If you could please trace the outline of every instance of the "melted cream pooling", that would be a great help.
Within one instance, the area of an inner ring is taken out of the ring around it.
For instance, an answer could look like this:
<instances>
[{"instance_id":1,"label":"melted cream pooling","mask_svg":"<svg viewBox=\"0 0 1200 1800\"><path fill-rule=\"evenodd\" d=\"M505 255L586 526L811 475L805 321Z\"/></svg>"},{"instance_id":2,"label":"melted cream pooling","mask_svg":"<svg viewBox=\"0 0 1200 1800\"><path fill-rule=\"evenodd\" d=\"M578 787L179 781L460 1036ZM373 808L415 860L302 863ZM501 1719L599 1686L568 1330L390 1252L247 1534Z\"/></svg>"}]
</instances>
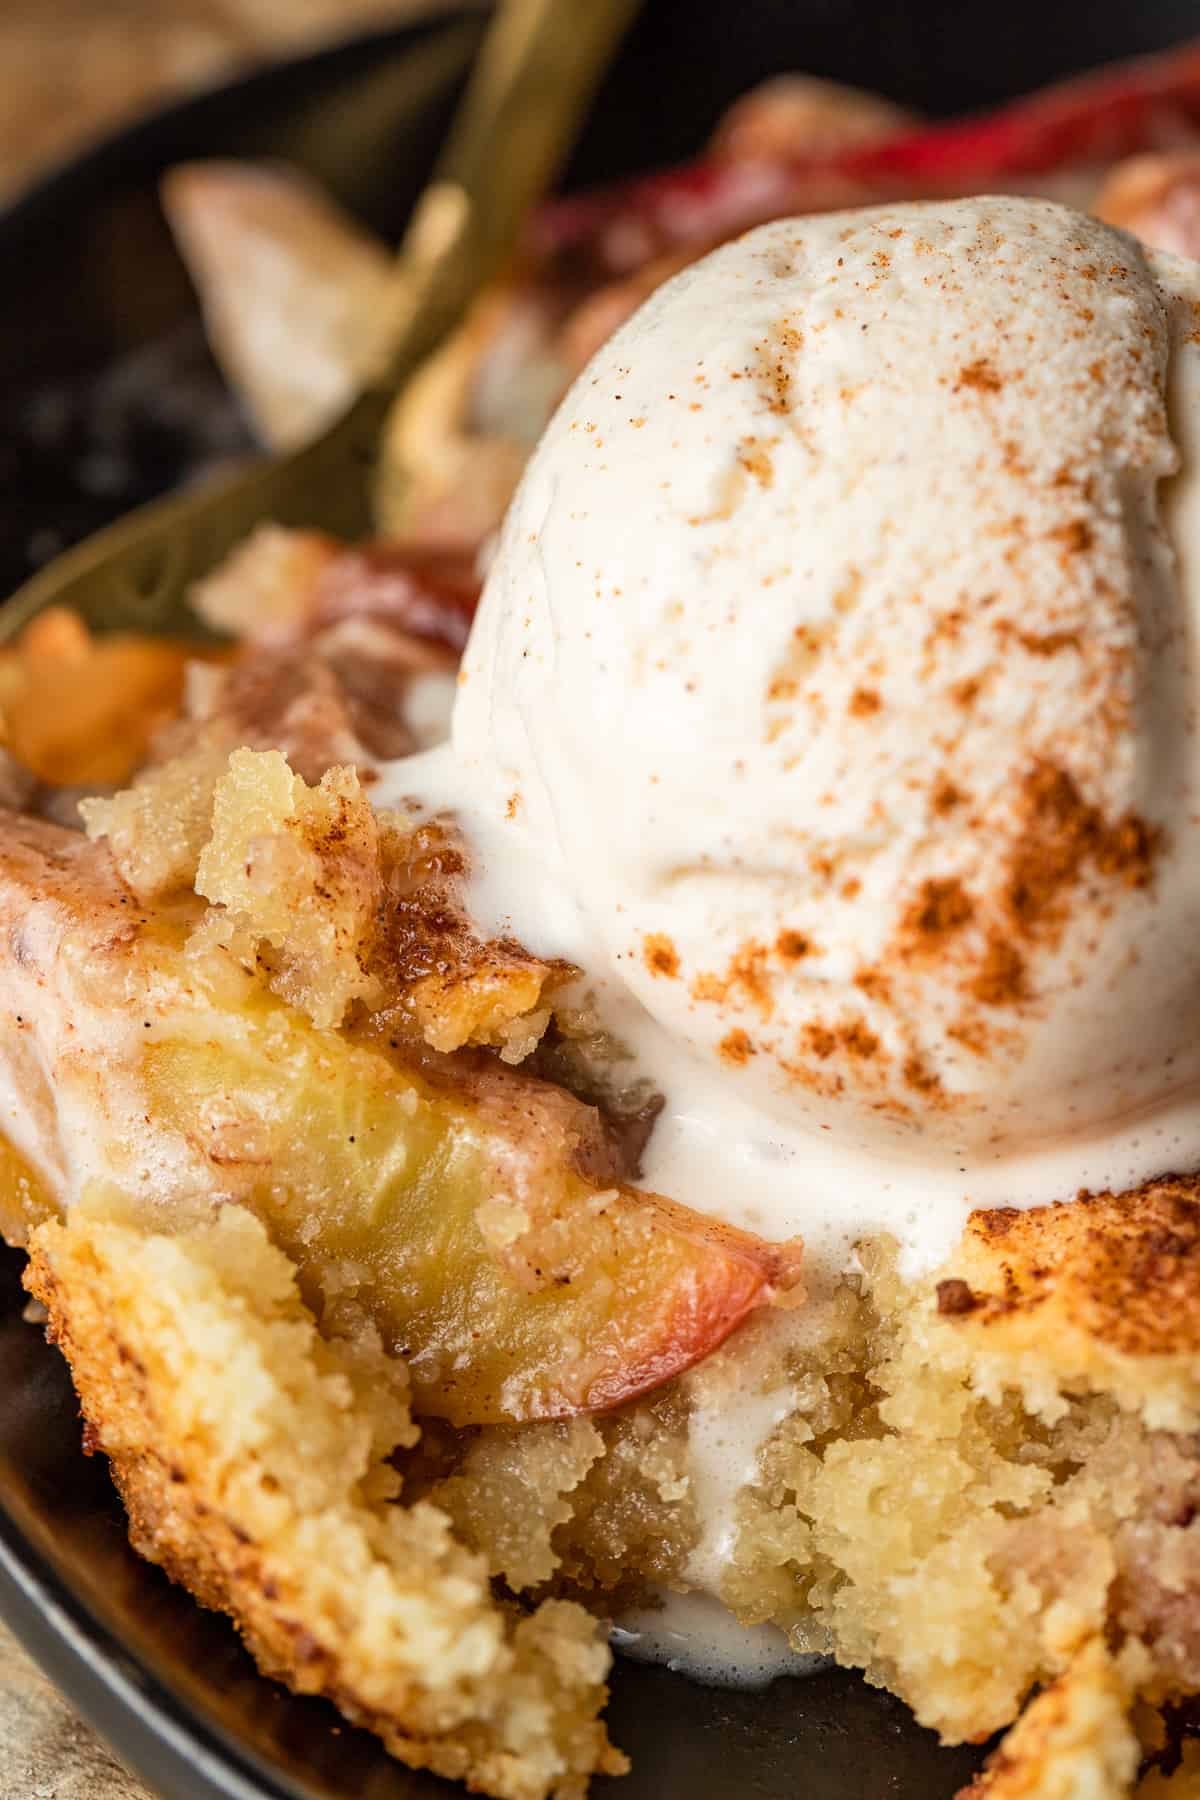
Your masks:
<instances>
[{"instance_id":1,"label":"melted cream pooling","mask_svg":"<svg viewBox=\"0 0 1200 1800\"><path fill-rule=\"evenodd\" d=\"M581 987L592 996L607 1028L630 1052L629 1077L646 1079L666 1099L643 1159L643 1184L660 1193L773 1239L802 1236L809 1264L825 1278L851 1268L854 1246L862 1237L888 1233L899 1242L901 1273L913 1279L938 1267L952 1251L972 1210L980 1207L1042 1204L1071 1197L1081 1188L1122 1190L1161 1173L1195 1166L1200 1159L1200 1105L1193 1090L1085 1137L1066 1136L1029 1151L975 1145L950 1161L901 1145L883 1151L846 1142L839 1133L762 1110L721 1070L669 1034L614 972L565 871L540 837L507 817L493 780L446 745L386 767L371 794L376 805L455 814L471 851L470 911L484 933L514 936L535 953L568 959L585 971Z\"/></svg>"},{"instance_id":2,"label":"melted cream pooling","mask_svg":"<svg viewBox=\"0 0 1200 1800\"><path fill-rule=\"evenodd\" d=\"M781 1675L802 1676L818 1672L830 1665L833 1659L822 1654L794 1652L783 1633L773 1626L741 1627L724 1606L706 1593L663 1593L660 1606L630 1610L612 1630L613 1647L635 1660L659 1663L702 1683L721 1686L764 1687Z\"/></svg>"}]
</instances>

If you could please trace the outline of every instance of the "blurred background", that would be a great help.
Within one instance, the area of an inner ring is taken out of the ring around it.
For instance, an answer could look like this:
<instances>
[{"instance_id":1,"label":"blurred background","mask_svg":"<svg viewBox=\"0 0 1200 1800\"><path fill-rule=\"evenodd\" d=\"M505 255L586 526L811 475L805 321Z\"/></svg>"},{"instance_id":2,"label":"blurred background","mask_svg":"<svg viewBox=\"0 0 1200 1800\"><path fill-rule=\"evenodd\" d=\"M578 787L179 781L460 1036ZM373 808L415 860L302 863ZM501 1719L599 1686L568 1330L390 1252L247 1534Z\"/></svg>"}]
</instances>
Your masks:
<instances>
[{"instance_id":1,"label":"blurred background","mask_svg":"<svg viewBox=\"0 0 1200 1800\"><path fill-rule=\"evenodd\" d=\"M640 154L683 154L690 145L663 142L664 123L654 97L663 85L689 89L689 117L714 116L733 94L777 67L780 41L792 40L794 65L880 90L934 115L994 103L1025 86L1105 61L1165 46L1200 32L1200 0L1014 0L1002 10L971 0L727 0L649 0L634 44L644 68L643 105L630 108L628 123ZM0 205L31 178L83 143L158 101L271 59L363 30L442 10L450 0L0 0Z\"/></svg>"},{"instance_id":2,"label":"blurred background","mask_svg":"<svg viewBox=\"0 0 1200 1800\"><path fill-rule=\"evenodd\" d=\"M255 419L216 368L186 270L160 204L160 178L175 165L214 156L289 162L315 179L383 248L395 242L434 157L479 36L489 0L0 0L0 245L9 279L0 291L0 593L8 593L63 548L143 501L251 448ZM702 149L729 106L766 79L790 70L855 86L906 109L883 108L887 129L978 112L1072 74L1200 38L1200 0L1009 0L1001 15L978 0L646 0L600 92L565 178L569 189L683 161ZM1200 212L1200 58L1171 63L1167 91L1133 135L1115 114L1093 143L1076 123L1063 135L1032 130L1042 146L1030 164L1027 125L1005 169L987 161L981 185L1019 187L1031 178L1056 195L1088 206L1106 165L1137 149L1194 156L1175 213ZM219 287L242 295L255 270L279 266L254 250L254 203L247 198L236 244L224 217ZM740 157L787 157L778 126L834 134L845 126L843 95L776 125L772 149L741 142ZM885 190L853 183L791 194L790 210L866 201ZM929 194L932 172L916 165L889 195ZM1047 139L1052 157L1083 166L1075 184L1046 174ZM326 241L305 214L285 248ZM291 264L280 304L308 281ZM593 0L554 0L567 12ZM428 48L409 58L415 37Z\"/></svg>"},{"instance_id":3,"label":"blurred background","mask_svg":"<svg viewBox=\"0 0 1200 1800\"><path fill-rule=\"evenodd\" d=\"M276 55L308 47L349 30L384 23L422 11L420 0L4 0L0 7L0 205L23 183L81 143L158 100Z\"/></svg>"}]
</instances>

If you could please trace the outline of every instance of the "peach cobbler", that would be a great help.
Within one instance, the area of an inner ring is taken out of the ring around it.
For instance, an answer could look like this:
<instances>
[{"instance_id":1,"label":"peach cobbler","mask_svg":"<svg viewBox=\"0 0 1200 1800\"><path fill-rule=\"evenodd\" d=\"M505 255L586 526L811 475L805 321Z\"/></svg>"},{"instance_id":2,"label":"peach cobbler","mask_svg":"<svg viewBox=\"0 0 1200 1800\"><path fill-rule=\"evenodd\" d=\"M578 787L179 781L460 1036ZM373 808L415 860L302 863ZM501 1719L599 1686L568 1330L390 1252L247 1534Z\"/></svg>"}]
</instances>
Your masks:
<instances>
[{"instance_id":1,"label":"peach cobbler","mask_svg":"<svg viewBox=\"0 0 1200 1800\"><path fill-rule=\"evenodd\" d=\"M906 142L907 121L882 104L793 82L743 104L717 138L729 207L655 240L652 208L603 227L595 259L552 253L486 295L401 404L384 447L383 537L363 547L266 524L193 594L198 643L93 637L69 614L43 615L0 662L7 811L0 837L0 983L6 1014L1 1221L72 1370L91 1441L108 1455L138 1549L235 1622L263 1669L374 1730L394 1754L505 1800L566 1799L626 1765L601 1724L610 1643L748 1680L834 1658L901 1696L947 1743L1005 1738L971 1793L1109 1799L1200 1794L1200 1765L1178 1728L1200 1684L1200 955L1194 896L1200 792L1193 538L1200 542L1200 266L1153 242L1187 228L1191 152L1117 171L1092 215L1049 197L921 198L765 183L781 144ZM218 167L178 172L167 193L220 349L270 439L302 436L353 382L385 273L383 251L283 173ZM243 232L292 246L287 287L244 294ZM1089 203L1097 175L1074 170L1070 197Z\"/></svg>"}]
</instances>

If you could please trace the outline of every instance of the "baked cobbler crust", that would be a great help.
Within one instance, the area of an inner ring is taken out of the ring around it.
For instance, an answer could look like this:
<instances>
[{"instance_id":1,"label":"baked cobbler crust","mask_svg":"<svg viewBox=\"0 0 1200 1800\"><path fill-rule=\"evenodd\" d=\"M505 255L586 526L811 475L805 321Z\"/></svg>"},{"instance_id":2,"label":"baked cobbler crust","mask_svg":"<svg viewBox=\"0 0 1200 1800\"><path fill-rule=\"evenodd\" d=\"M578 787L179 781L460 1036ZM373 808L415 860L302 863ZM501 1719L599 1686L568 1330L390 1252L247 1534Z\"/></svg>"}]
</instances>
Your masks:
<instances>
[{"instance_id":1,"label":"baked cobbler crust","mask_svg":"<svg viewBox=\"0 0 1200 1800\"><path fill-rule=\"evenodd\" d=\"M1052 1418L1067 1404L1058 1393L1094 1390L1112 1394L1124 1408L1140 1411L1150 1424L1178 1431L1194 1430L1200 1422L1200 1207L1196 1179L1189 1177L1154 1182L1125 1194L1083 1194L1068 1204L1022 1211L1009 1209L975 1212L938 1295L939 1309L972 1350L975 1384L983 1390L1010 1387L1023 1392L1031 1409Z\"/></svg>"},{"instance_id":2,"label":"baked cobbler crust","mask_svg":"<svg viewBox=\"0 0 1200 1800\"><path fill-rule=\"evenodd\" d=\"M70 1362L92 1448L105 1452L125 1503L134 1546L209 1606L231 1614L262 1669L299 1691L329 1697L351 1719L374 1730L401 1759L510 1800L579 1796L590 1772L620 1773L626 1765L597 1721L610 1656L599 1626L582 1608L552 1599L526 1616L494 1598L482 1560L455 1542L448 1517L429 1503L395 1504L402 1487L388 1456L414 1440L403 1366L370 1343L322 1339L297 1293L292 1268L250 1216L234 1206L190 1233L168 1239L131 1223L101 1198L38 1232L27 1283L49 1312L49 1333Z\"/></svg>"}]
</instances>

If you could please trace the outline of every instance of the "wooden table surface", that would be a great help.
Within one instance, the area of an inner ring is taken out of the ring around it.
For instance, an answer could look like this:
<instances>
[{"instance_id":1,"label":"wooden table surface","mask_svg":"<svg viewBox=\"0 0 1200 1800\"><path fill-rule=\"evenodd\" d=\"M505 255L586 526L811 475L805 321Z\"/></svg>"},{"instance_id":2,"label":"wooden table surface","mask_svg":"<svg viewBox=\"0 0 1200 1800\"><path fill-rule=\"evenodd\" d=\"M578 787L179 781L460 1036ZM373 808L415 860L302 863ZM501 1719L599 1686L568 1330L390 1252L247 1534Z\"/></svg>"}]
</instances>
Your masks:
<instances>
[{"instance_id":1,"label":"wooden table surface","mask_svg":"<svg viewBox=\"0 0 1200 1800\"><path fill-rule=\"evenodd\" d=\"M0 1794L7 1800L153 1800L145 1787L126 1772L0 1626Z\"/></svg>"},{"instance_id":2,"label":"wooden table surface","mask_svg":"<svg viewBox=\"0 0 1200 1800\"><path fill-rule=\"evenodd\" d=\"M148 104L247 64L361 26L381 24L421 9L421 0L48 0L0 0L0 204L35 173ZM127 1774L0 1626L0 1800L156 1800L142 1784Z\"/></svg>"},{"instance_id":3,"label":"wooden table surface","mask_svg":"<svg viewBox=\"0 0 1200 1800\"><path fill-rule=\"evenodd\" d=\"M341 32L436 8L423 0L0 0L0 202L38 171L106 129L168 95L209 82L234 69L337 36Z\"/></svg>"}]
</instances>

